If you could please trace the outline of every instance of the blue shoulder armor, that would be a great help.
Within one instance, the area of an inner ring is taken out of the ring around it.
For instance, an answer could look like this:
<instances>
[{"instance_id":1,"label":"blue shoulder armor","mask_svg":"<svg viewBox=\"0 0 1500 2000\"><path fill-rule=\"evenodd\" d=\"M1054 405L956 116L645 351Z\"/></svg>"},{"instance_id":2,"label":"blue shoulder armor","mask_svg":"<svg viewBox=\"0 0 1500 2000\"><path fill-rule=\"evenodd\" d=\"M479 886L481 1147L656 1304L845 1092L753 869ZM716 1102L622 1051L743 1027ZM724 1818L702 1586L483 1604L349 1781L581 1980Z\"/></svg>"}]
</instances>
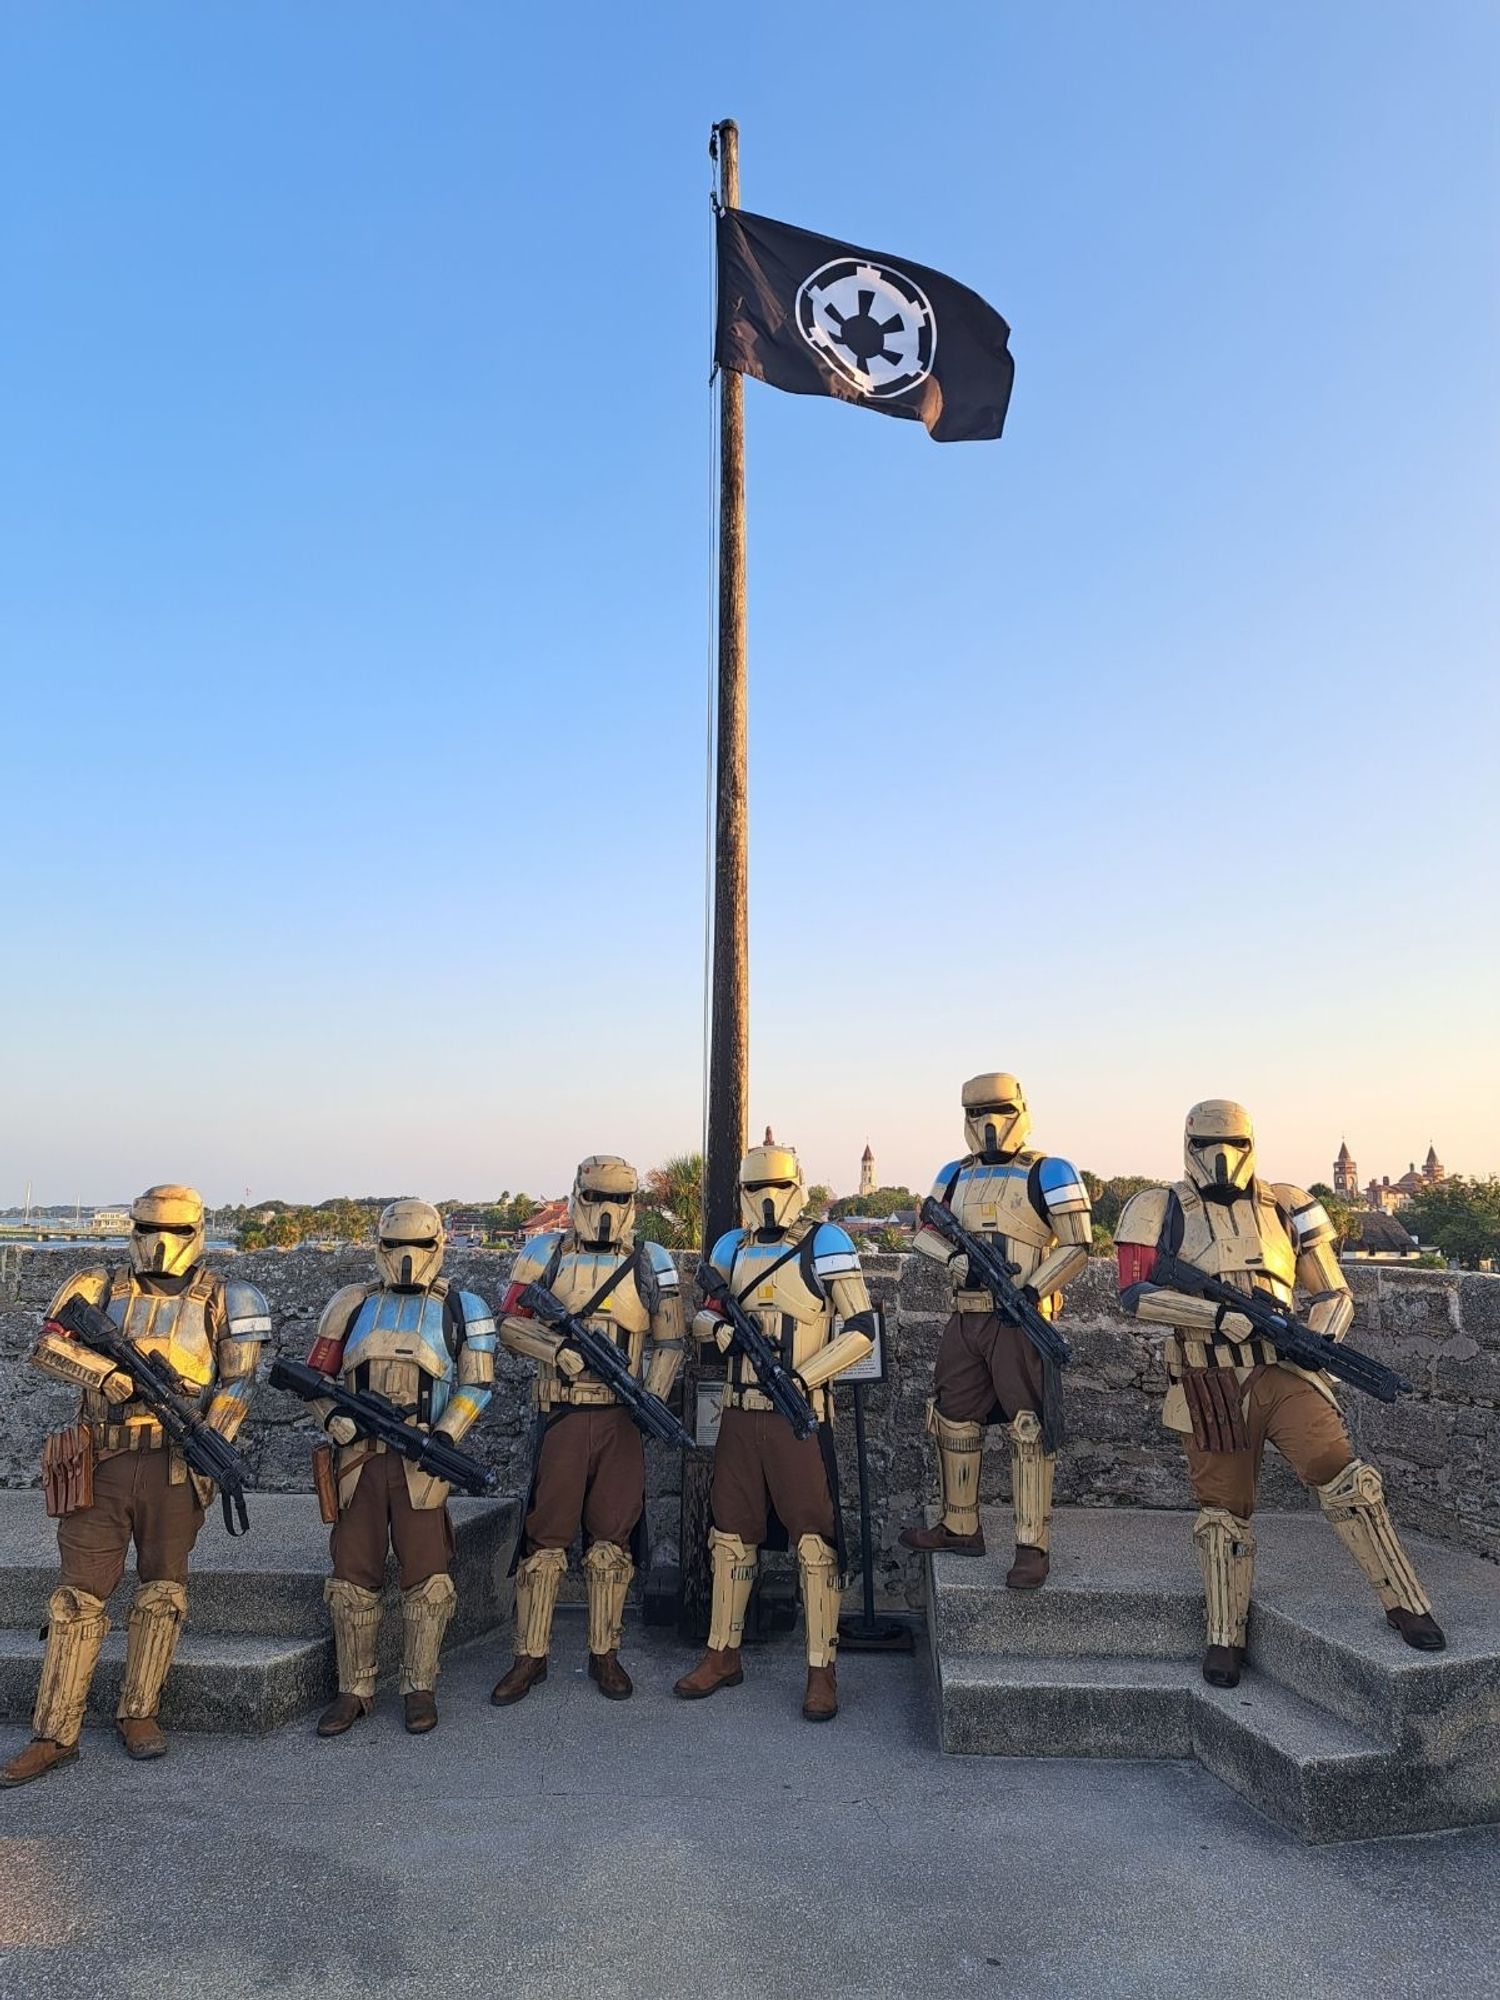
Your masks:
<instances>
[{"instance_id":1,"label":"blue shoulder armor","mask_svg":"<svg viewBox=\"0 0 1500 2000\"><path fill-rule=\"evenodd\" d=\"M933 1199L941 1202L946 1200L950 1183L954 1182L966 1162L961 1159L946 1164L939 1170L930 1193Z\"/></svg>"},{"instance_id":2,"label":"blue shoulder armor","mask_svg":"<svg viewBox=\"0 0 1500 2000\"><path fill-rule=\"evenodd\" d=\"M268 1302L258 1288L242 1280L228 1279L224 1286L224 1309L228 1336L237 1339L264 1339L271 1333L271 1320Z\"/></svg>"},{"instance_id":3,"label":"blue shoulder armor","mask_svg":"<svg viewBox=\"0 0 1500 2000\"><path fill-rule=\"evenodd\" d=\"M650 1261L651 1268L661 1290L677 1290L680 1285L678 1270L670 1252L660 1245L648 1240L645 1247Z\"/></svg>"},{"instance_id":4,"label":"blue shoulder armor","mask_svg":"<svg viewBox=\"0 0 1500 2000\"><path fill-rule=\"evenodd\" d=\"M725 1233L717 1240L709 1254L709 1261L726 1277L731 1274L735 1258L745 1241L746 1231L742 1228L736 1228Z\"/></svg>"},{"instance_id":5,"label":"blue shoulder armor","mask_svg":"<svg viewBox=\"0 0 1500 2000\"><path fill-rule=\"evenodd\" d=\"M857 1273L860 1269L858 1254L850 1236L837 1224L825 1222L816 1226L813 1234L812 1253L814 1267L819 1277L824 1279Z\"/></svg>"},{"instance_id":6,"label":"blue shoulder armor","mask_svg":"<svg viewBox=\"0 0 1500 2000\"><path fill-rule=\"evenodd\" d=\"M1074 1213L1089 1209L1091 1204L1080 1173L1068 1160L1048 1155L1041 1160L1038 1170L1038 1182L1049 1211L1056 1213Z\"/></svg>"},{"instance_id":7,"label":"blue shoulder armor","mask_svg":"<svg viewBox=\"0 0 1500 2000\"><path fill-rule=\"evenodd\" d=\"M482 1296L467 1290L459 1290L456 1294L467 1340L482 1342L487 1339L493 1340L495 1332L495 1322L492 1309Z\"/></svg>"}]
</instances>

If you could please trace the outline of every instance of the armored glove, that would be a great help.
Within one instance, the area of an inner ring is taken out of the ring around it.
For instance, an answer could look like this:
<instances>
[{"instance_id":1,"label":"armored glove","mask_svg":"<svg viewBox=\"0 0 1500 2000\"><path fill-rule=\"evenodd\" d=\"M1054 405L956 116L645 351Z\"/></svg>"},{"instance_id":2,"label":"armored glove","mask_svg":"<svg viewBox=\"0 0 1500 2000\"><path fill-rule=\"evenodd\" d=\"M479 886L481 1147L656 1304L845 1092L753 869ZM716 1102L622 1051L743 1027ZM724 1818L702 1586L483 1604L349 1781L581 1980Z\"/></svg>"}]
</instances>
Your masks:
<instances>
[{"instance_id":1,"label":"armored glove","mask_svg":"<svg viewBox=\"0 0 1500 2000\"><path fill-rule=\"evenodd\" d=\"M354 1442L359 1433L357 1425L351 1417L341 1412L335 1412L330 1415L325 1424L325 1430L328 1436L341 1446L347 1446Z\"/></svg>"}]
</instances>

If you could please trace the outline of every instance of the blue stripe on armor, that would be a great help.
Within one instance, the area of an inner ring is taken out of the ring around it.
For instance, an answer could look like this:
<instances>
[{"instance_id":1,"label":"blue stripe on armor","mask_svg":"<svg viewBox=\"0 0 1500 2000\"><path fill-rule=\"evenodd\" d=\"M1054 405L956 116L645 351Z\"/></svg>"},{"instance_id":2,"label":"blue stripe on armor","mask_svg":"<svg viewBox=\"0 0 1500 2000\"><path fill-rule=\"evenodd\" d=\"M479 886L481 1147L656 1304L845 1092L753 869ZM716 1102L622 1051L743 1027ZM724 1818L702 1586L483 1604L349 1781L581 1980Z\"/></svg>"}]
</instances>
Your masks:
<instances>
[{"instance_id":1,"label":"blue stripe on armor","mask_svg":"<svg viewBox=\"0 0 1500 2000\"><path fill-rule=\"evenodd\" d=\"M1066 1159L1050 1156L1043 1159L1039 1171L1040 1184L1044 1192L1081 1183L1081 1177L1077 1169Z\"/></svg>"}]
</instances>

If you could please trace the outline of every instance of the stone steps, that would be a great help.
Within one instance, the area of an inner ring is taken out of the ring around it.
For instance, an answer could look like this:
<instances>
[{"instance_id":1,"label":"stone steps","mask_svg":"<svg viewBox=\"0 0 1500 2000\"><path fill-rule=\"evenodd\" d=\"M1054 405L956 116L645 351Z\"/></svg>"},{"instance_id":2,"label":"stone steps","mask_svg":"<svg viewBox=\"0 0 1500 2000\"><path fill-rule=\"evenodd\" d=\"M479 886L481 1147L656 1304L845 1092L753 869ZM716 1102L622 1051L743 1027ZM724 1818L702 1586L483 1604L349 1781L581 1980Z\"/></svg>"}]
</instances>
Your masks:
<instances>
[{"instance_id":1,"label":"stone steps","mask_svg":"<svg viewBox=\"0 0 1500 2000\"><path fill-rule=\"evenodd\" d=\"M215 1513L204 1523L189 1575L189 1616L163 1697L162 1718L165 1727L255 1735L274 1728L326 1699L336 1683L322 1588L328 1572L328 1534L309 1495L252 1495L250 1534L231 1540ZM38 1492L0 1492L0 1719L21 1723L30 1717L44 1648L38 1634L57 1575L55 1525L46 1519ZM447 1640L456 1645L497 1628L508 1615L512 1591L506 1572L520 1516L518 1500L453 1500L456 1541L453 1569L459 1604ZM130 1570L108 1604L112 1625L92 1691L89 1721L109 1721L118 1697L126 1621L136 1579ZM396 1671L401 1637L399 1595L390 1565L380 1646L382 1674Z\"/></svg>"},{"instance_id":2,"label":"stone steps","mask_svg":"<svg viewBox=\"0 0 1500 2000\"><path fill-rule=\"evenodd\" d=\"M1450 1639L1444 1655L1414 1653L1386 1624L1372 1594L1319 1516L1303 1513L1259 1516L1259 1555L1245 1676L1236 1690L1212 1690L1201 1680L1202 1605L1188 1514L1162 1510L1062 1509L1054 1522L1052 1575L1041 1592L1015 1593L1003 1586L1012 1543L1009 1514L998 1509L985 1512L986 1557L938 1556L930 1568L929 1624L945 1750L966 1754L1195 1757L1223 1781L1305 1839L1326 1841L1500 1819L1500 1569L1415 1536L1408 1543Z\"/></svg>"}]
</instances>

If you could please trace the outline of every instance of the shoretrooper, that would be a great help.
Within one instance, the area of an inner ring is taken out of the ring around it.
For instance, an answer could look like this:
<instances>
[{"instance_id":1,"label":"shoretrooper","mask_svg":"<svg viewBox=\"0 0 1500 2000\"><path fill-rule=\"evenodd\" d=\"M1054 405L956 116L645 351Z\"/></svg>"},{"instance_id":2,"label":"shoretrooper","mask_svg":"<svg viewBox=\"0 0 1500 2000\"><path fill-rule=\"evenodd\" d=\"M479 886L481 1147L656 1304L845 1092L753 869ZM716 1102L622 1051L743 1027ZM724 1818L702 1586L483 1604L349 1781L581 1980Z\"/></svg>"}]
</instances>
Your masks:
<instances>
[{"instance_id":1,"label":"shoretrooper","mask_svg":"<svg viewBox=\"0 0 1500 2000\"><path fill-rule=\"evenodd\" d=\"M698 1665L674 1685L684 1700L705 1697L743 1682L740 1645L760 1547L768 1538L768 1501L797 1556L806 1625L807 1682L802 1714L811 1721L830 1720L837 1712L836 1660L842 1560L829 1386L838 1374L871 1353L876 1324L855 1247L844 1229L804 1218L807 1193L795 1150L769 1142L747 1152L739 1170L742 1225L716 1241L708 1261L802 1390L819 1422L816 1434L800 1437L773 1404L727 1323L723 1308L710 1300L695 1317L692 1330L699 1341L713 1340L729 1357L711 1489L712 1600L707 1650Z\"/></svg>"},{"instance_id":2,"label":"shoretrooper","mask_svg":"<svg viewBox=\"0 0 1500 2000\"><path fill-rule=\"evenodd\" d=\"M138 1396L128 1373L49 1324L69 1300L80 1299L108 1314L133 1345L166 1363L214 1430L232 1440L244 1418L262 1344L271 1329L267 1302L257 1288L205 1268L204 1202L192 1188L169 1183L150 1188L132 1205L129 1263L78 1271L59 1288L31 1358L42 1370L83 1390L79 1425L60 1436L73 1456L70 1498L83 1500L58 1520L61 1579L49 1600L46 1648L30 1743L0 1771L0 1784L22 1785L75 1758L89 1690L109 1622L105 1605L120 1581L133 1538L138 1582L130 1610L116 1730L131 1758L160 1758L168 1745L155 1717L187 1609L187 1565L214 1488L192 1472Z\"/></svg>"},{"instance_id":3,"label":"shoretrooper","mask_svg":"<svg viewBox=\"0 0 1500 2000\"><path fill-rule=\"evenodd\" d=\"M424 1735L438 1722L435 1692L442 1641L457 1604L450 1568L454 1543L447 1484L373 1438L361 1436L353 1419L322 1400L311 1404L335 1444L332 1573L325 1586L337 1657L338 1693L319 1718L318 1735L341 1736L372 1709L377 1679L377 1648L388 1546L395 1548L402 1597L403 1647L400 1683L407 1732ZM496 1322L486 1301L443 1280L444 1232L439 1210L425 1202L407 1198L391 1203L379 1217L375 1255L379 1282L343 1287L325 1306L308 1362L320 1373L384 1397L419 1426L457 1443L474 1425L493 1395Z\"/></svg>"},{"instance_id":4,"label":"shoretrooper","mask_svg":"<svg viewBox=\"0 0 1500 2000\"><path fill-rule=\"evenodd\" d=\"M1197 1104L1186 1117L1184 1181L1144 1191L1128 1202L1115 1233L1121 1301L1133 1318L1166 1334L1169 1383L1162 1421L1183 1436L1190 1480L1201 1508L1192 1531L1204 1579L1207 1632L1202 1674L1212 1686L1236 1686L1243 1663L1256 1542L1250 1525L1263 1449L1270 1440L1317 1496L1329 1524L1375 1589L1391 1625L1417 1650L1441 1650L1446 1642L1389 1515L1379 1470L1355 1457L1328 1375L1292 1365L1235 1309L1152 1281L1160 1260L1168 1255L1244 1293L1290 1307L1299 1288L1307 1295L1305 1325L1334 1342L1344 1339L1355 1309L1336 1255L1333 1229L1321 1203L1301 1188L1256 1177L1253 1124L1244 1108L1224 1099Z\"/></svg>"},{"instance_id":5,"label":"shoretrooper","mask_svg":"<svg viewBox=\"0 0 1500 2000\"><path fill-rule=\"evenodd\" d=\"M578 1353L528 1311L520 1297L529 1283L544 1286L574 1318L617 1344L633 1376L663 1400L669 1394L681 1366L685 1344L679 1275L667 1250L635 1233L638 1178L635 1168L618 1156L600 1154L579 1163L572 1192L569 1229L534 1237L514 1264L502 1309L501 1339L510 1350L536 1360L536 1450L516 1573L514 1660L490 1697L497 1707L518 1702L546 1675L556 1600L572 1543L582 1531L587 1592L589 1674L603 1696L621 1701L634 1687L619 1658L626 1599L635 1570L634 1555L645 1506L645 1463L641 1434L613 1390L586 1367Z\"/></svg>"},{"instance_id":6,"label":"shoretrooper","mask_svg":"<svg viewBox=\"0 0 1500 2000\"><path fill-rule=\"evenodd\" d=\"M1049 1403L1056 1395L1040 1356L1017 1325L997 1313L995 1300L968 1272L968 1258L928 1226L915 1238L915 1249L947 1267L954 1309L941 1338L927 1422L937 1446L942 1504L938 1525L907 1528L900 1540L919 1551L981 1555L985 1552L978 1498L985 1428L1003 1422L1010 1444L1016 1549L1006 1582L1014 1590L1040 1587L1049 1573L1051 1507L1055 1468ZM961 1093L968 1153L941 1169L932 1198L951 1209L970 1234L996 1245L1042 1316L1051 1321L1060 1310L1064 1288L1086 1268L1091 1238L1091 1205L1080 1175L1070 1162L1027 1147L1032 1121L1021 1086L1010 1073L986 1073L966 1081Z\"/></svg>"}]
</instances>

